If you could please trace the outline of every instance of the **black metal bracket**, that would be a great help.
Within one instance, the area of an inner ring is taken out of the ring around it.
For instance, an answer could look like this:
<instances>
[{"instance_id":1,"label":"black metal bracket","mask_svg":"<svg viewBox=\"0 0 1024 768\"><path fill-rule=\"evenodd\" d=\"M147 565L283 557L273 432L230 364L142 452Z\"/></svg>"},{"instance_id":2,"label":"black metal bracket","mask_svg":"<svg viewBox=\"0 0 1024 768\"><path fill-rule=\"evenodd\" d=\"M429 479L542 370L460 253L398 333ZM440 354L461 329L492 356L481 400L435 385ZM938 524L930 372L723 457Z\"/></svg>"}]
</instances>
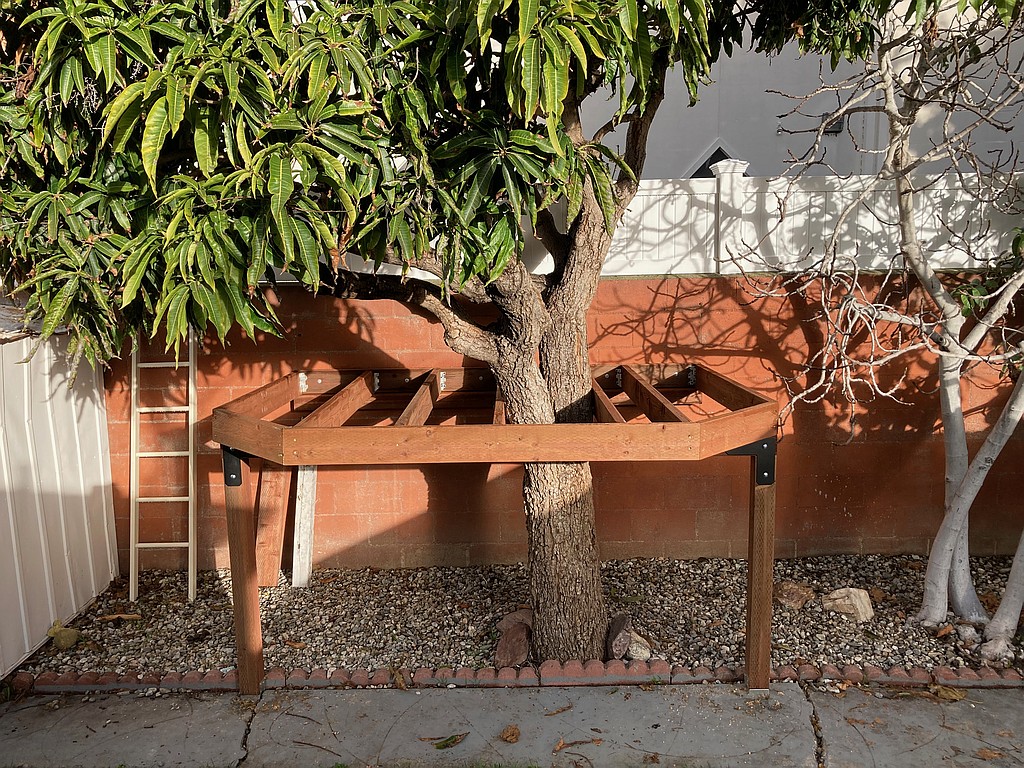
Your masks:
<instances>
[{"instance_id":1,"label":"black metal bracket","mask_svg":"<svg viewBox=\"0 0 1024 768\"><path fill-rule=\"evenodd\" d=\"M777 441L776 437L770 437L727 451L726 455L741 456L749 456L754 458L755 484L760 485L770 485L775 483L775 470L777 451Z\"/></svg>"},{"instance_id":2,"label":"black metal bracket","mask_svg":"<svg viewBox=\"0 0 1024 768\"><path fill-rule=\"evenodd\" d=\"M241 486L242 482L242 470L241 466L242 460L248 455L222 444L222 455L224 479L225 486L234 487Z\"/></svg>"}]
</instances>

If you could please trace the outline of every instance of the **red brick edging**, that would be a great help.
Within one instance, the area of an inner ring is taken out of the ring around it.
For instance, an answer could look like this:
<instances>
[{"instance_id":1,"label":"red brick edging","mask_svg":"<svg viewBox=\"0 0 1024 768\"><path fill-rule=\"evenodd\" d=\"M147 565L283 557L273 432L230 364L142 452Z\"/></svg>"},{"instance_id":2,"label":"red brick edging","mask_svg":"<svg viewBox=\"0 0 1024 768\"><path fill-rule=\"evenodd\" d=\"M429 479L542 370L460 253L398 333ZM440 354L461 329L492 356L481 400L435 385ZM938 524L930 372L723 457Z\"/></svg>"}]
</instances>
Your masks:
<instances>
[{"instance_id":1,"label":"red brick edging","mask_svg":"<svg viewBox=\"0 0 1024 768\"><path fill-rule=\"evenodd\" d=\"M264 683L264 689L391 688L487 688L557 686L670 685L709 683L737 683L743 680L743 667L695 668L672 666L664 660L632 663L587 661L546 661L537 666L517 668L430 668L390 670L341 669L287 670L277 667L269 670ZM920 686L939 684L961 687L1024 687L1024 680L1017 670L984 667L980 669L939 667L932 670L896 667L885 669L871 665L821 666L803 664L798 667L782 666L773 670L772 681L846 681L857 684ZM42 673L37 676L24 672L15 675L12 682L16 691L44 694L150 690L237 691L236 671L227 672L149 673L124 674L88 672Z\"/></svg>"}]
</instances>

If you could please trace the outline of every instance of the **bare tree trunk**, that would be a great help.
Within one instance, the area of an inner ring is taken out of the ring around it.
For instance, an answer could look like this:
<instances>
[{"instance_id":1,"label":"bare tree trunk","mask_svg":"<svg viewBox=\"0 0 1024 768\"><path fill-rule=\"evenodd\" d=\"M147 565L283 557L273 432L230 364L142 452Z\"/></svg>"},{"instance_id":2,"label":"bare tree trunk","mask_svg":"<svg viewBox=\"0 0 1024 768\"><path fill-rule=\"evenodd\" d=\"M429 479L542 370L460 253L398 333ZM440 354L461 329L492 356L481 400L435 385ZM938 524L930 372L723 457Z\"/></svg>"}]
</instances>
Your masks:
<instances>
[{"instance_id":1,"label":"bare tree trunk","mask_svg":"<svg viewBox=\"0 0 1024 768\"><path fill-rule=\"evenodd\" d=\"M1006 587L997 611L985 630L986 641L981 648L981 658L991 661L1007 659L1013 653L1010 643L1017 630L1024 601L1024 533L1022 533L1008 578Z\"/></svg>"}]
</instances>

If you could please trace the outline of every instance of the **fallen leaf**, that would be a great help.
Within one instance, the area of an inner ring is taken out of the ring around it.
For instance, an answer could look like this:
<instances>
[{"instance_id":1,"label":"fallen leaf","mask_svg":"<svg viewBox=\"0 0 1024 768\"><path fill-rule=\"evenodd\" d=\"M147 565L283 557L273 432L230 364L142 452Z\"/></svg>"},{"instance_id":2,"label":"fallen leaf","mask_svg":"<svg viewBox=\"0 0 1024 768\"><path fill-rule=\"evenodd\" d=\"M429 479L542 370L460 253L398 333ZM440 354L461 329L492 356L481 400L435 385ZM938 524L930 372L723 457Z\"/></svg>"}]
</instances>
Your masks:
<instances>
[{"instance_id":1,"label":"fallen leaf","mask_svg":"<svg viewBox=\"0 0 1024 768\"><path fill-rule=\"evenodd\" d=\"M869 594L873 602L877 604L888 600L888 595L885 591L878 587L874 587L869 590Z\"/></svg>"},{"instance_id":2,"label":"fallen leaf","mask_svg":"<svg viewBox=\"0 0 1024 768\"><path fill-rule=\"evenodd\" d=\"M982 760L990 760L1004 757L1004 753L999 751L986 748L981 748L975 752L975 757Z\"/></svg>"},{"instance_id":3,"label":"fallen leaf","mask_svg":"<svg viewBox=\"0 0 1024 768\"><path fill-rule=\"evenodd\" d=\"M97 617L97 621L113 621L118 620L131 621L142 620L142 615L135 613L130 614L122 613L117 613L113 614L110 614Z\"/></svg>"},{"instance_id":4,"label":"fallen leaf","mask_svg":"<svg viewBox=\"0 0 1024 768\"><path fill-rule=\"evenodd\" d=\"M714 628L720 627L725 625L725 621L721 619L713 621L709 624L709 627Z\"/></svg>"},{"instance_id":5,"label":"fallen leaf","mask_svg":"<svg viewBox=\"0 0 1024 768\"><path fill-rule=\"evenodd\" d=\"M544 716L553 716L567 711L572 709L572 704L569 704L558 709L545 713Z\"/></svg>"},{"instance_id":6,"label":"fallen leaf","mask_svg":"<svg viewBox=\"0 0 1024 768\"><path fill-rule=\"evenodd\" d=\"M581 740L569 742L566 742L560 737L558 742L552 752L552 754L556 754L561 751L568 748L577 746L590 744L599 745L603 744L603 739L597 738L586 740Z\"/></svg>"},{"instance_id":7,"label":"fallen leaf","mask_svg":"<svg viewBox=\"0 0 1024 768\"><path fill-rule=\"evenodd\" d=\"M435 749L447 749L455 746L462 742L468 735L468 732L465 733L452 735L437 741L434 744Z\"/></svg>"},{"instance_id":8,"label":"fallen leaf","mask_svg":"<svg viewBox=\"0 0 1024 768\"><path fill-rule=\"evenodd\" d=\"M512 724L505 727L500 734L499 737L502 741L512 744L517 743L521 735L519 727L513 724Z\"/></svg>"},{"instance_id":9,"label":"fallen leaf","mask_svg":"<svg viewBox=\"0 0 1024 768\"><path fill-rule=\"evenodd\" d=\"M951 624L946 624L937 631L935 637L940 638L950 635L955 630Z\"/></svg>"},{"instance_id":10,"label":"fallen leaf","mask_svg":"<svg viewBox=\"0 0 1024 768\"><path fill-rule=\"evenodd\" d=\"M939 699L947 701L959 701L964 699L967 695L965 690L948 686L936 684L929 686L929 691L935 695Z\"/></svg>"},{"instance_id":11,"label":"fallen leaf","mask_svg":"<svg viewBox=\"0 0 1024 768\"><path fill-rule=\"evenodd\" d=\"M640 690L647 692L650 692L654 690L654 686L649 684L642 684L638 686Z\"/></svg>"},{"instance_id":12,"label":"fallen leaf","mask_svg":"<svg viewBox=\"0 0 1024 768\"><path fill-rule=\"evenodd\" d=\"M299 641L285 640L284 643L290 647L299 650L304 649L308 646L306 643Z\"/></svg>"},{"instance_id":13,"label":"fallen leaf","mask_svg":"<svg viewBox=\"0 0 1024 768\"><path fill-rule=\"evenodd\" d=\"M995 734L1001 738L1014 738L1014 732L1009 730L1001 730Z\"/></svg>"},{"instance_id":14,"label":"fallen leaf","mask_svg":"<svg viewBox=\"0 0 1024 768\"><path fill-rule=\"evenodd\" d=\"M643 758L643 764L660 764L660 756L656 753L646 753Z\"/></svg>"}]
</instances>

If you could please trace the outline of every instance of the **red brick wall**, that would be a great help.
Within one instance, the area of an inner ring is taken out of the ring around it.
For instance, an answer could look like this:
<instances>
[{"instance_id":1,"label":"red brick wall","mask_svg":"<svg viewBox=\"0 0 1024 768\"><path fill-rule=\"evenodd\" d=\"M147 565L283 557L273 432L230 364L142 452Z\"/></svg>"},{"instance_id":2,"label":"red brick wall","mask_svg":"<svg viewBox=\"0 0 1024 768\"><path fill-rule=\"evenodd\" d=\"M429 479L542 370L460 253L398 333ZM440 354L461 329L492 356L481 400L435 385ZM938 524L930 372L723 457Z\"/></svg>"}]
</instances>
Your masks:
<instances>
[{"instance_id":1,"label":"red brick wall","mask_svg":"<svg viewBox=\"0 0 1024 768\"><path fill-rule=\"evenodd\" d=\"M800 407L786 425L778 463L777 554L782 557L841 552L926 552L941 516L943 469L934 382L925 377L911 383L916 409L883 398L858 414L851 440L847 411L824 404ZM407 566L515 561L525 554L519 467L504 465L437 465L421 467L323 468L319 477L314 558L318 566ZM200 568L227 566L219 449L210 439L211 409L292 370L316 368L451 367L475 364L446 349L439 327L424 316L392 301L358 302L311 297L294 288L283 292L278 312L287 331L282 339L260 336L255 343L234 333L225 346L207 338L198 357ZM603 280L591 313L592 363L699 361L742 383L786 401L785 389L775 372L790 376L813 336L784 300L751 300L738 279L708 277ZM603 557L658 556L742 556L746 550L747 460L723 456L698 463L594 464L598 530ZM976 553L1010 552L1017 542L1024 442L1015 438L994 467L972 518L972 537ZM127 363L115 363L106 378L118 537L122 566L127 563L128 519L129 388ZM185 519L180 507L170 504L146 507L142 540L183 538ZM965 402L972 430L984 427L1002 390L990 380L965 381ZM183 461L154 463L139 474L146 493L180 492L186 480ZM180 402L181 382L166 396L155 371L142 381L145 403ZM184 562L178 552L144 552L144 567L178 567ZM174 428L152 431L153 445L173 447Z\"/></svg>"}]
</instances>

